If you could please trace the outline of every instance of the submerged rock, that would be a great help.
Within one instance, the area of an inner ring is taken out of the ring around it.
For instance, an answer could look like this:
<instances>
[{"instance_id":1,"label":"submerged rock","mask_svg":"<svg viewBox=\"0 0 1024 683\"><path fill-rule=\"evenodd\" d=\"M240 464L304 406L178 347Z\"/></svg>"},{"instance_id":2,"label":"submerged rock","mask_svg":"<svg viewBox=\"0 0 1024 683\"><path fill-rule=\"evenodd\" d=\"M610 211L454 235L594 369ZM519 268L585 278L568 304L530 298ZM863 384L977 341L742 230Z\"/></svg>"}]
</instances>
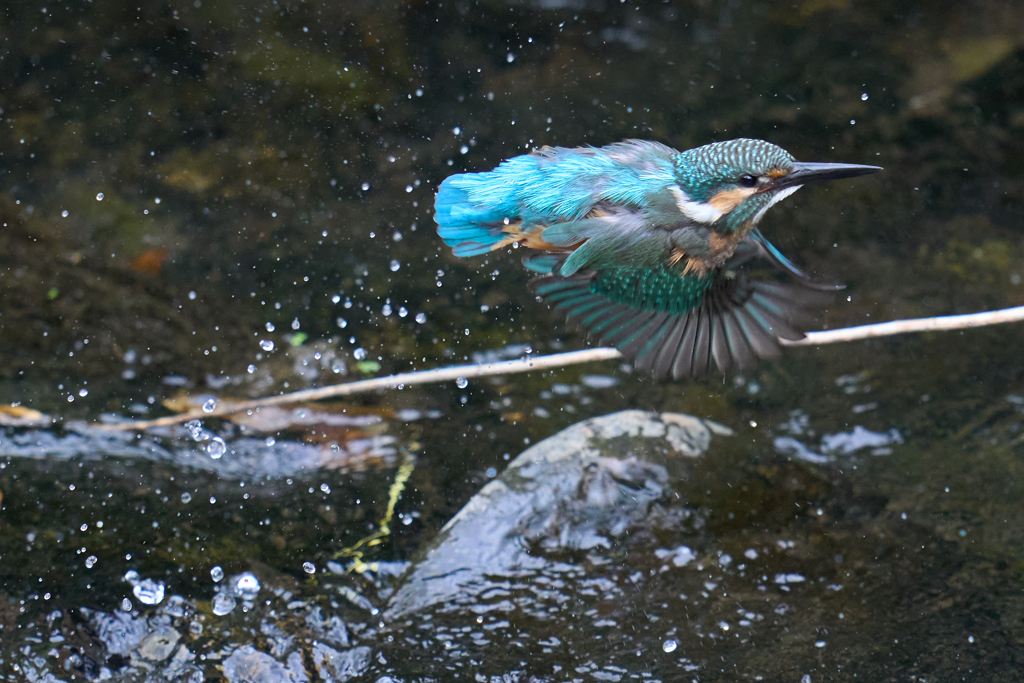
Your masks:
<instances>
[{"instance_id":1,"label":"submerged rock","mask_svg":"<svg viewBox=\"0 0 1024 683\"><path fill-rule=\"evenodd\" d=\"M700 456L708 448L712 433L730 433L725 427L687 415L630 410L582 421L529 448L514 460L500 477L488 483L444 528L394 596L384 618L395 619L435 605L444 605L445 610L468 608L483 609L478 600L500 601L517 588L507 580L546 575L549 582L574 573L572 564L557 559L559 551L576 552L608 547L629 531L653 524L664 515L652 513L673 477L685 477L689 459Z\"/></svg>"},{"instance_id":2,"label":"submerged rock","mask_svg":"<svg viewBox=\"0 0 1024 683\"><path fill-rule=\"evenodd\" d=\"M236 649L224 662L223 667L224 677L231 683L306 683L309 679L302 663L301 655L294 653L288 660L287 666L265 653L257 650L248 644Z\"/></svg>"},{"instance_id":3,"label":"submerged rock","mask_svg":"<svg viewBox=\"0 0 1024 683\"><path fill-rule=\"evenodd\" d=\"M181 637L180 633L172 627L164 625L157 627L142 640L137 649L139 655L145 659L156 661L162 661L170 656Z\"/></svg>"},{"instance_id":4,"label":"submerged rock","mask_svg":"<svg viewBox=\"0 0 1024 683\"><path fill-rule=\"evenodd\" d=\"M313 645L312 657L318 673L325 683L342 683L358 676L365 672L369 666L371 653L371 649L366 646L361 646L345 651L339 651L321 643L317 643Z\"/></svg>"}]
</instances>

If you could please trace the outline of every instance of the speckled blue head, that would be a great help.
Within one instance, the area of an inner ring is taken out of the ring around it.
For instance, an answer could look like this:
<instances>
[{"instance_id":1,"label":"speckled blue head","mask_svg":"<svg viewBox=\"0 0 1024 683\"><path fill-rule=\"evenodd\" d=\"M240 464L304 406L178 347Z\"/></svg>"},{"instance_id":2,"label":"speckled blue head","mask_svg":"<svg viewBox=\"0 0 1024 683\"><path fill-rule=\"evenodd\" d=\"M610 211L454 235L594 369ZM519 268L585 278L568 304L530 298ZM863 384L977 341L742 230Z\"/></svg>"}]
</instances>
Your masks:
<instances>
[{"instance_id":1,"label":"speckled blue head","mask_svg":"<svg viewBox=\"0 0 1024 683\"><path fill-rule=\"evenodd\" d=\"M799 189L801 184L787 181L794 176L799 165L790 154L778 146L757 139L737 139L707 145L680 153L676 158L675 172L678 188L674 192L679 210L694 220L709 226L719 233L744 235L756 225L771 206Z\"/></svg>"},{"instance_id":2,"label":"speckled blue head","mask_svg":"<svg viewBox=\"0 0 1024 683\"><path fill-rule=\"evenodd\" d=\"M675 174L681 188L691 200L706 203L721 190L733 187L743 187L744 176L766 179L786 175L793 169L795 160L787 151L773 144L758 139L737 139L702 146L682 152L677 156Z\"/></svg>"},{"instance_id":3,"label":"speckled blue head","mask_svg":"<svg viewBox=\"0 0 1024 683\"><path fill-rule=\"evenodd\" d=\"M804 183L854 177L882 170L876 166L836 163L799 162L783 149L765 141L753 139L738 139L704 146L676 154L674 174L677 185L668 189L675 197L678 210L694 221L710 227L717 233L742 236L748 233L760 220L769 208L799 189Z\"/></svg>"}]
</instances>

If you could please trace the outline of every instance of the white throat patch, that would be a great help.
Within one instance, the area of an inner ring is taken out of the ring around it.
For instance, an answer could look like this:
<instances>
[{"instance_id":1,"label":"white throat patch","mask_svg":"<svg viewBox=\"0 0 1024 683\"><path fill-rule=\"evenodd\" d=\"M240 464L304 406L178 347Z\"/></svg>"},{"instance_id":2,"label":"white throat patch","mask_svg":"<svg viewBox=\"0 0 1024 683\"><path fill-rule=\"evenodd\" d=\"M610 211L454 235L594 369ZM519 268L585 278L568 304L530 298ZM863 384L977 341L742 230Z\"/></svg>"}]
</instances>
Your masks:
<instances>
[{"instance_id":1,"label":"white throat patch","mask_svg":"<svg viewBox=\"0 0 1024 683\"><path fill-rule=\"evenodd\" d=\"M668 188L675 199L677 207L682 214L696 222L709 225L714 223L723 216L723 213L715 207L709 204L692 200L682 189L674 185Z\"/></svg>"},{"instance_id":2,"label":"white throat patch","mask_svg":"<svg viewBox=\"0 0 1024 683\"><path fill-rule=\"evenodd\" d=\"M791 195L802 187L802 185L798 185L789 187L777 192L765 206L756 213L752 221L752 225L757 225L769 209L773 206Z\"/></svg>"}]
</instances>

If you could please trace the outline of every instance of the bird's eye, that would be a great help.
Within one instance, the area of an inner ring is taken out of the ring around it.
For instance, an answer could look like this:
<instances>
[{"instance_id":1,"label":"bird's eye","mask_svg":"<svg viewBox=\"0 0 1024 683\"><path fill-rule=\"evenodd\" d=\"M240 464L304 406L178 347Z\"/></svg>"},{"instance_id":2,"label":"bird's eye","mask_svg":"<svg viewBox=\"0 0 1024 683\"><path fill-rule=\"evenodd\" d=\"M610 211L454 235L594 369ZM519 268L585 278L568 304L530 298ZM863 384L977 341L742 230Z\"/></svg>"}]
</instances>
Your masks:
<instances>
[{"instance_id":1,"label":"bird's eye","mask_svg":"<svg viewBox=\"0 0 1024 683\"><path fill-rule=\"evenodd\" d=\"M744 174L739 179L739 183L742 187L751 188L757 185L758 180L755 176L748 174Z\"/></svg>"}]
</instances>

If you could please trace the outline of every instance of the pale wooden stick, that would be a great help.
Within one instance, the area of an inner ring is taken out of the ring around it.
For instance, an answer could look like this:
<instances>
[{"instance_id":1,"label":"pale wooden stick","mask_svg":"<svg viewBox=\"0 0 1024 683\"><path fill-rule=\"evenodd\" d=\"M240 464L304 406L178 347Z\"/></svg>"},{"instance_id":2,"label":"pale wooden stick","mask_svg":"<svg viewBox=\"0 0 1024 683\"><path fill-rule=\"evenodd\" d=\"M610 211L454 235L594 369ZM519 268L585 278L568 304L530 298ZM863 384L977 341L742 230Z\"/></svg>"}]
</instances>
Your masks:
<instances>
[{"instance_id":1,"label":"pale wooden stick","mask_svg":"<svg viewBox=\"0 0 1024 683\"><path fill-rule=\"evenodd\" d=\"M153 427L180 424L190 420L227 416L268 406L320 400L377 390L479 377L513 374L562 367L590 362L623 358L618 350L606 346L584 350L492 363L465 365L404 373L238 402L223 401L211 413L199 410L150 420L101 425L102 429L127 430L143 430ZM1024 306L973 314L904 320L810 333L802 340L781 342L787 346L813 346L916 332L955 330L1020 321L1024 320Z\"/></svg>"},{"instance_id":2,"label":"pale wooden stick","mask_svg":"<svg viewBox=\"0 0 1024 683\"><path fill-rule=\"evenodd\" d=\"M418 384L434 383L479 377L514 374L561 367L595 361L621 358L619 350L603 347L536 357L531 357L500 362L457 366L405 373L351 382L314 389L304 390L258 399L236 402L223 401L211 413L200 410L144 421L134 421L105 425L101 428L120 430L142 430L152 427L179 424L190 420L224 416L268 406L320 400L383 389L391 389Z\"/></svg>"},{"instance_id":3,"label":"pale wooden stick","mask_svg":"<svg viewBox=\"0 0 1024 683\"><path fill-rule=\"evenodd\" d=\"M1024 320L1024 306L993 311L961 315L903 320L808 333L805 338L797 341L781 340L782 344L788 346L811 346L851 341L909 333L963 329L1020 321Z\"/></svg>"}]
</instances>

